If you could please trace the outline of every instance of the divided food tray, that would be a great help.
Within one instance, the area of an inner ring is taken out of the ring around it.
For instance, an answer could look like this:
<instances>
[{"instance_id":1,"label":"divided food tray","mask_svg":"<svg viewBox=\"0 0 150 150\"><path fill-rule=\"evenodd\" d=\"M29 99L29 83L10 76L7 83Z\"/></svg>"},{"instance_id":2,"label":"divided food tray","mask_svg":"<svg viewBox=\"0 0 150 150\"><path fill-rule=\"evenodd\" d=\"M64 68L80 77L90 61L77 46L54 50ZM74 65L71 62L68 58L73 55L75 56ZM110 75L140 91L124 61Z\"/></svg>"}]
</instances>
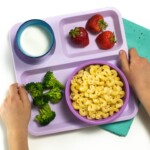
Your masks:
<instances>
[{"instance_id":1,"label":"divided food tray","mask_svg":"<svg viewBox=\"0 0 150 150\"><path fill-rule=\"evenodd\" d=\"M84 62L91 60L102 60L107 61L118 66L118 54L120 49L128 50L127 46L123 24L121 14L114 8L105 8L101 9L95 10L73 14L47 18L42 20L47 22L53 29L56 40L56 44L54 52L49 55L45 60L37 64L30 64L23 61L17 56L15 52L14 41L16 33L21 23L15 24L10 31L9 36L10 43L15 72L17 82L21 84L25 84L31 82L37 82L41 81L45 73L49 70L53 72L57 79L65 85L68 77L78 65ZM107 30L113 31L116 36L117 42L113 48L109 50L100 50L96 44L95 41L96 36L89 33L90 44L84 48L80 48L74 47L69 43L68 34L71 29L75 27L81 26L85 27L87 20L96 13L101 14L104 18L108 25ZM51 108L56 112L56 117L49 125L42 127L37 124L34 120L35 115L38 114L38 109L33 108L31 112L31 116L29 124L29 132L31 135L38 136L57 133L62 132L93 126L94 125L87 124L77 119L70 111L66 103L65 98L65 94L61 102L57 104L51 104ZM138 108L136 100L132 91L131 90L129 103L124 111L119 117L119 118L113 121L114 122L122 121L127 120L133 118L137 114Z\"/></svg>"}]
</instances>

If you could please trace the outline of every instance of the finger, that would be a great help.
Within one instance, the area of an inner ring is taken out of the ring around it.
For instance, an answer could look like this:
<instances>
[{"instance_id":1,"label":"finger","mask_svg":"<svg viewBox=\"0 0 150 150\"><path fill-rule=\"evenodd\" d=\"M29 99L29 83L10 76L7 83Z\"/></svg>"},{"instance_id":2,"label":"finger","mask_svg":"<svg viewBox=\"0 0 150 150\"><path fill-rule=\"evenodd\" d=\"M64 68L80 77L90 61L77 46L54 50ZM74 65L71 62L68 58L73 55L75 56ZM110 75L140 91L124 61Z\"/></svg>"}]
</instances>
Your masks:
<instances>
[{"instance_id":1,"label":"finger","mask_svg":"<svg viewBox=\"0 0 150 150\"><path fill-rule=\"evenodd\" d=\"M132 48L129 50L130 62L132 63L135 59L135 58L139 57L137 52L136 49Z\"/></svg>"},{"instance_id":2,"label":"finger","mask_svg":"<svg viewBox=\"0 0 150 150\"><path fill-rule=\"evenodd\" d=\"M27 92L23 86L19 86L19 92L20 98L24 104L28 104L29 102L29 100Z\"/></svg>"},{"instance_id":3,"label":"finger","mask_svg":"<svg viewBox=\"0 0 150 150\"><path fill-rule=\"evenodd\" d=\"M124 50L120 50L119 54L120 64L121 64L121 68L126 75L129 71L129 64L126 52Z\"/></svg>"},{"instance_id":4,"label":"finger","mask_svg":"<svg viewBox=\"0 0 150 150\"><path fill-rule=\"evenodd\" d=\"M18 91L18 85L19 84L15 83L11 85L10 84L8 97L11 97L6 99L10 100L13 100L19 98Z\"/></svg>"},{"instance_id":5,"label":"finger","mask_svg":"<svg viewBox=\"0 0 150 150\"><path fill-rule=\"evenodd\" d=\"M9 94L19 93L18 92L18 84L16 83L12 84L11 84L9 88Z\"/></svg>"},{"instance_id":6,"label":"finger","mask_svg":"<svg viewBox=\"0 0 150 150\"><path fill-rule=\"evenodd\" d=\"M5 101L7 101L9 99L9 95L7 94L4 100Z\"/></svg>"},{"instance_id":7,"label":"finger","mask_svg":"<svg viewBox=\"0 0 150 150\"><path fill-rule=\"evenodd\" d=\"M4 102L8 100L9 96L9 90L8 90L4 99Z\"/></svg>"}]
</instances>

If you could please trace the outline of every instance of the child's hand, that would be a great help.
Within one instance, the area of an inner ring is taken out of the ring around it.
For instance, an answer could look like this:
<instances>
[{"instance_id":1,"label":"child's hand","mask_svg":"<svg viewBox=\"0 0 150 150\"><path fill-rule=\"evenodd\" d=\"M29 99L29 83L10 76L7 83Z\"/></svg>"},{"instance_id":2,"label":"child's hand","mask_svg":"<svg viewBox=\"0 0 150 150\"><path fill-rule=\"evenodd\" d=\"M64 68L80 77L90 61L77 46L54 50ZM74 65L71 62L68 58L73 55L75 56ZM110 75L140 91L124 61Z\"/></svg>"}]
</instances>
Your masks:
<instances>
[{"instance_id":1,"label":"child's hand","mask_svg":"<svg viewBox=\"0 0 150 150\"><path fill-rule=\"evenodd\" d=\"M150 93L149 95L150 89L150 64L146 58L144 58L140 57L135 49L130 49L129 52L129 61L127 58L127 53L126 55L125 51L121 50L119 54L121 65L122 69L126 76L131 86L135 92L135 93L139 99L143 104L146 110L147 110L150 116Z\"/></svg>"},{"instance_id":2,"label":"child's hand","mask_svg":"<svg viewBox=\"0 0 150 150\"><path fill-rule=\"evenodd\" d=\"M31 111L31 105L29 100L28 97L26 90L21 85L19 88L17 84L12 84L9 89L9 92L6 98L0 109L0 115L8 131L14 131L14 132L22 130L26 132L28 127L29 120Z\"/></svg>"}]
</instances>

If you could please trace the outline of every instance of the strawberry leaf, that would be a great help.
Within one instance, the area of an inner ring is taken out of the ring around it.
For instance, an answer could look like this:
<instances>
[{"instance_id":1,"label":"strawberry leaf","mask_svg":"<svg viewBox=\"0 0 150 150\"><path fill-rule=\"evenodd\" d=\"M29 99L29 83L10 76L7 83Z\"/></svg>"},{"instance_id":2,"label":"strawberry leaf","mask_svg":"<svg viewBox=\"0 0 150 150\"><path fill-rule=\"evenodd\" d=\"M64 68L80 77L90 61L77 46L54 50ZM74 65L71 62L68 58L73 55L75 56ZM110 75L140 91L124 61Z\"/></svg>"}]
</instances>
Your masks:
<instances>
[{"instance_id":1,"label":"strawberry leaf","mask_svg":"<svg viewBox=\"0 0 150 150\"><path fill-rule=\"evenodd\" d=\"M105 30L108 25L103 19L100 19L98 22L100 29Z\"/></svg>"},{"instance_id":2,"label":"strawberry leaf","mask_svg":"<svg viewBox=\"0 0 150 150\"><path fill-rule=\"evenodd\" d=\"M80 33L80 29L78 27L74 27L76 28L70 30L69 35L74 38L76 38Z\"/></svg>"}]
</instances>

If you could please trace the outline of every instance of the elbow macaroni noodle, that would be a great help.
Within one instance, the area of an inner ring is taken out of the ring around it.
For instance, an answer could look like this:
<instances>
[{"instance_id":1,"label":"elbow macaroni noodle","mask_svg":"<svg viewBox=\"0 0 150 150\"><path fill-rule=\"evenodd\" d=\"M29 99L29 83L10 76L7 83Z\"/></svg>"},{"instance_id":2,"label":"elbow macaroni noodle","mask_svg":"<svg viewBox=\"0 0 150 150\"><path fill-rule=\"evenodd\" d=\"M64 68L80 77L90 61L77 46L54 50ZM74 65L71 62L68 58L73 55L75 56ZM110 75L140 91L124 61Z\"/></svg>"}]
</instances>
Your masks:
<instances>
[{"instance_id":1,"label":"elbow macaroni noodle","mask_svg":"<svg viewBox=\"0 0 150 150\"><path fill-rule=\"evenodd\" d=\"M123 89L124 84L123 83L120 79L116 70L112 69L107 65L90 65L84 69L80 70L73 78L71 81L71 92L70 97L72 101L72 105L75 110L78 110L80 115L83 116L87 117L89 119L103 119L113 115L123 106L123 98L125 94L125 92Z\"/></svg>"}]
</instances>

